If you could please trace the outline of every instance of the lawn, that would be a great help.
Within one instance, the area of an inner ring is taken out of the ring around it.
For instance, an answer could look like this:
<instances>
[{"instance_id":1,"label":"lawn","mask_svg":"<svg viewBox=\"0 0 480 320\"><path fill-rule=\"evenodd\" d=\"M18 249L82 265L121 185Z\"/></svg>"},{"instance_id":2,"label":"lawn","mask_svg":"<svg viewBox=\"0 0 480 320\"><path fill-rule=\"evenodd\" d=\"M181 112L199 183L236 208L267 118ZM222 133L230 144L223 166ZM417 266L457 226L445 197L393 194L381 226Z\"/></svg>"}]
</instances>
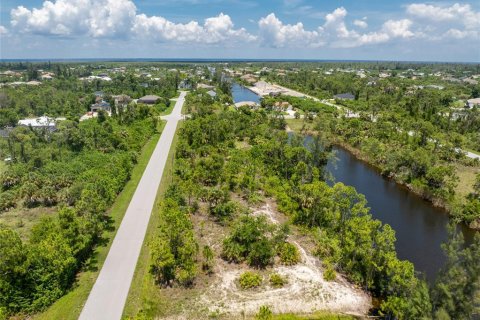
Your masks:
<instances>
[{"instance_id":1,"label":"lawn","mask_svg":"<svg viewBox=\"0 0 480 320\"><path fill-rule=\"evenodd\" d=\"M303 119L285 119L286 123L291 130L295 132L299 133L303 127L307 130L312 130L314 126L314 124L315 123L306 121Z\"/></svg>"},{"instance_id":2,"label":"lawn","mask_svg":"<svg viewBox=\"0 0 480 320\"><path fill-rule=\"evenodd\" d=\"M456 196L462 201L464 200L467 195L473 191L473 187L476 178L476 174L480 172L480 168L478 167L462 166L464 165L456 164L456 173L459 179L457 186L455 189Z\"/></svg>"},{"instance_id":3,"label":"lawn","mask_svg":"<svg viewBox=\"0 0 480 320\"><path fill-rule=\"evenodd\" d=\"M126 184L123 190L119 195L109 211L109 215L113 221L113 230L105 231L104 236L107 242L107 246L98 246L93 256L87 264L86 268L77 275L77 280L70 291L64 296L58 300L44 312L34 315L32 319L39 319L43 320L58 319L66 320L70 319L75 320L77 319L85 303L105 260L116 233L133 195L152 154L161 134L155 134L145 145L138 159L138 163L133 169L130 181ZM165 122L159 124L159 131L163 130Z\"/></svg>"},{"instance_id":4,"label":"lawn","mask_svg":"<svg viewBox=\"0 0 480 320\"><path fill-rule=\"evenodd\" d=\"M179 137L175 135L169 154L169 161L167 161L159 188L157 194L155 205L149 223L144 243L137 264L123 314L126 317L134 317L141 309L147 314L148 318L156 316L163 313L172 306L168 297L163 296L162 292L155 284L149 271L150 259L150 253L148 243L156 236L159 220L158 207L163 195L172 181L173 177L173 164L174 154ZM183 125L180 121L177 130Z\"/></svg>"}]
</instances>

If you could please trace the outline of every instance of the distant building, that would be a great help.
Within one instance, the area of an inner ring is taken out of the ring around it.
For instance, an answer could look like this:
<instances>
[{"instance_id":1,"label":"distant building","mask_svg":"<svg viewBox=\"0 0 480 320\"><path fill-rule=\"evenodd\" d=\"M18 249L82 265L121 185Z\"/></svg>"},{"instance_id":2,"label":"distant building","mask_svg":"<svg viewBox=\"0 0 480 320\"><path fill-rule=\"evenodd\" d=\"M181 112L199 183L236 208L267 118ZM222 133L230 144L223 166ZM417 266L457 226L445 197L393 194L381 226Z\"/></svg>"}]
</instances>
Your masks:
<instances>
[{"instance_id":1,"label":"distant building","mask_svg":"<svg viewBox=\"0 0 480 320\"><path fill-rule=\"evenodd\" d=\"M28 118L17 121L19 126L24 126L31 127L37 129L47 129L52 130L52 131L56 129L56 119L45 116L40 116L42 117L34 118Z\"/></svg>"},{"instance_id":2,"label":"distant building","mask_svg":"<svg viewBox=\"0 0 480 320\"><path fill-rule=\"evenodd\" d=\"M105 101L101 101L91 105L91 112L95 112L104 111L108 113L111 113L111 108L110 103L109 103Z\"/></svg>"},{"instance_id":3,"label":"distant building","mask_svg":"<svg viewBox=\"0 0 480 320\"><path fill-rule=\"evenodd\" d=\"M197 89L202 89L211 90L215 88L214 86L206 84L201 83L197 85Z\"/></svg>"},{"instance_id":4,"label":"distant building","mask_svg":"<svg viewBox=\"0 0 480 320\"><path fill-rule=\"evenodd\" d=\"M467 78L463 79L463 82L468 83L466 84L477 85L478 83L478 81L474 79L470 78Z\"/></svg>"},{"instance_id":5,"label":"distant building","mask_svg":"<svg viewBox=\"0 0 480 320\"><path fill-rule=\"evenodd\" d=\"M10 133L13 129L12 127L3 127L5 128L0 128L0 137L3 138L8 138Z\"/></svg>"},{"instance_id":6,"label":"distant building","mask_svg":"<svg viewBox=\"0 0 480 320\"><path fill-rule=\"evenodd\" d=\"M476 107L474 106L479 107L480 107L480 98L475 98L467 100L467 102L466 107L471 108Z\"/></svg>"},{"instance_id":7,"label":"distant building","mask_svg":"<svg viewBox=\"0 0 480 320\"><path fill-rule=\"evenodd\" d=\"M217 97L217 93L215 91L211 90L207 92L207 93L210 97L215 98Z\"/></svg>"},{"instance_id":8,"label":"distant building","mask_svg":"<svg viewBox=\"0 0 480 320\"><path fill-rule=\"evenodd\" d=\"M188 79L184 79L179 83L178 88L179 89L191 90L193 87L192 81Z\"/></svg>"},{"instance_id":9,"label":"distant building","mask_svg":"<svg viewBox=\"0 0 480 320\"><path fill-rule=\"evenodd\" d=\"M152 104L154 104L158 102L161 98L161 97L154 95L147 95L143 97L142 97L137 100L137 103Z\"/></svg>"},{"instance_id":10,"label":"distant building","mask_svg":"<svg viewBox=\"0 0 480 320\"><path fill-rule=\"evenodd\" d=\"M340 94L334 95L334 99L347 100L354 100L355 98L355 96L351 93L344 93Z\"/></svg>"},{"instance_id":11,"label":"distant building","mask_svg":"<svg viewBox=\"0 0 480 320\"><path fill-rule=\"evenodd\" d=\"M113 98L115 107L125 109L132 100L130 96L123 94L119 95L115 95L111 97Z\"/></svg>"}]
</instances>

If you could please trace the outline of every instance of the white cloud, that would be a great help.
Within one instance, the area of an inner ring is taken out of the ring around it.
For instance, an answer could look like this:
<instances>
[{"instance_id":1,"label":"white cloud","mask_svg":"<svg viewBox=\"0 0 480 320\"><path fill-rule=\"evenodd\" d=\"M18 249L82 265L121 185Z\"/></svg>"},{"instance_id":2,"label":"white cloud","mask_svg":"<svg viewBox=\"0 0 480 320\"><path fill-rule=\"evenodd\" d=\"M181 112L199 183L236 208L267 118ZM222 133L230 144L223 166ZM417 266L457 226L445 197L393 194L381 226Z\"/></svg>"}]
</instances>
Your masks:
<instances>
[{"instance_id":1,"label":"white cloud","mask_svg":"<svg viewBox=\"0 0 480 320\"><path fill-rule=\"evenodd\" d=\"M347 14L347 10L343 7L335 9L332 13L327 14L325 18L326 20L325 24L323 25L323 29L327 31L330 34L339 38L347 38L355 35L355 31L349 31L347 28L344 20Z\"/></svg>"},{"instance_id":2,"label":"white cloud","mask_svg":"<svg viewBox=\"0 0 480 320\"><path fill-rule=\"evenodd\" d=\"M415 3L407 6L406 13L415 18L416 23L424 25L425 32L424 37L428 39L437 41L444 39L463 39L478 40L480 37L480 11L475 11L470 4L462 4L456 3L449 6L420 3Z\"/></svg>"},{"instance_id":3,"label":"white cloud","mask_svg":"<svg viewBox=\"0 0 480 320\"><path fill-rule=\"evenodd\" d=\"M392 37L397 38L395 37L402 38L410 38L414 36L415 34L409 29L412 25L412 21L407 19L403 19L399 20L389 20L384 23L382 27L382 31Z\"/></svg>"},{"instance_id":4,"label":"white cloud","mask_svg":"<svg viewBox=\"0 0 480 320\"><path fill-rule=\"evenodd\" d=\"M256 39L244 29L234 29L234 24L229 16L222 13L216 17L207 18L203 26L195 21L191 21L185 24L171 22L162 17L155 16L149 17L144 14L137 15L131 31L141 37L147 38L151 38L164 41L191 42L205 43L209 44L222 42L227 40L232 41L252 41Z\"/></svg>"},{"instance_id":5,"label":"white cloud","mask_svg":"<svg viewBox=\"0 0 480 320\"><path fill-rule=\"evenodd\" d=\"M207 18L202 26L196 21L191 21L185 24L172 22L160 16L148 16L144 14L138 14L135 4L130 0L58 0L55 2L45 1L42 7L30 9L20 6L11 11L11 23L14 29L22 33L27 33L64 36L71 36L86 35L96 38L109 37L113 38L135 36L163 41L172 41L181 42L190 41L206 43L216 43L228 40L233 41L237 40L250 41L256 39L244 29L234 29L234 25L230 17L222 13L215 17Z\"/></svg>"},{"instance_id":6,"label":"white cloud","mask_svg":"<svg viewBox=\"0 0 480 320\"><path fill-rule=\"evenodd\" d=\"M358 27L363 29L368 27L368 23L367 22L363 20L357 20L359 19L355 20L354 20L353 24Z\"/></svg>"},{"instance_id":7,"label":"white cloud","mask_svg":"<svg viewBox=\"0 0 480 320\"><path fill-rule=\"evenodd\" d=\"M478 31L470 30L460 30L453 28L451 28L442 35L442 38L446 38L463 39L467 38L472 39L476 39L480 38L480 35Z\"/></svg>"},{"instance_id":8,"label":"white cloud","mask_svg":"<svg viewBox=\"0 0 480 320\"><path fill-rule=\"evenodd\" d=\"M264 44L275 47L282 47L286 45L292 46L297 45L304 46L317 47L323 44L320 38L321 30L315 31L306 31L302 23L293 24L285 24L276 17L274 13L272 13L267 16L260 19L258 23L260 39Z\"/></svg>"},{"instance_id":9,"label":"white cloud","mask_svg":"<svg viewBox=\"0 0 480 320\"><path fill-rule=\"evenodd\" d=\"M407 6L407 13L415 17L436 22L457 22L463 25L468 29L480 28L480 12L475 12L469 4L462 4L456 3L450 6L444 6L421 3L415 3Z\"/></svg>"},{"instance_id":10,"label":"white cloud","mask_svg":"<svg viewBox=\"0 0 480 320\"><path fill-rule=\"evenodd\" d=\"M127 33L135 17L136 8L132 1L128 0L58 0L55 2L45 1L42 7L30 10L22 6L17 7L11 11L11 23L14 28L21 32L39 34L46 34L64 36L70 36L78 34L87 34L94 37L112 37L121 36Z\"/></svg>"},{"instance_id":11,"label":"white cloud","mask_svg":"<svg viewBox=\"0 0 480 320\"><path fill-rule=\"evenodd\" d=\"M87 37L91 40L107 38L133 38L147 41L206 44L221 44L227 46L235 46L249 42L277 48L287 47L296 48L315 48L323 46L335 48L348 48L390 42L400 38L406 41L420 38L432 41L447 39L480 39L480 12L476 12L469 4L454 4L449 6L420 3L416 3L406 6L405 13L406 18L401 17L397 20L387 20L378 29L370 30L366 17L354 20L347 20L348 12L344 7L340 7L329 13L320 15L326 21L314 28L307 29L301 21L294 24L283 23L273 12L257 21L258 29L253 34L242 28L236 28L230 16L222 13L217 16L206 18L203 22L194 20L184 23L177 23L160 16L150 16L138 12L133 0L53 0L44 2L40 8L28 8L20 6L11 11L11 28L0 27L0 34L11 34L20 33L67 37ZM283 5L290 12L304 12L304 16L312 17L312 13L317 14L312 6L303 6L303 0L284 0Z\"/></svg>"},{"instance_id":12,"label":"white cloud","mask_svg":"<svg viewBox=\"0 0 480 320\"><path fill-rule=\"evenodd\" d=\"M318 47L323 45L335 48L352 48L367 45L383 43L398 38L404 38L406 39L415 37L417 34L410 30L412 26L413 22L407 19L395 20L389 20L384 23L380 30L364 33L358 31L353 29L348 29L345 22L348 13L345 8L340 7L325 16L325 23L314 30L306 30L301 22L294 25L289 24L285 24L272 13L263 18L259 22L259 28L260 38L265 45L269 45L273 47ZM353 24L363 29L368 26L364 19L355 21L362 22Z\"/></svg>"}]
</instances>

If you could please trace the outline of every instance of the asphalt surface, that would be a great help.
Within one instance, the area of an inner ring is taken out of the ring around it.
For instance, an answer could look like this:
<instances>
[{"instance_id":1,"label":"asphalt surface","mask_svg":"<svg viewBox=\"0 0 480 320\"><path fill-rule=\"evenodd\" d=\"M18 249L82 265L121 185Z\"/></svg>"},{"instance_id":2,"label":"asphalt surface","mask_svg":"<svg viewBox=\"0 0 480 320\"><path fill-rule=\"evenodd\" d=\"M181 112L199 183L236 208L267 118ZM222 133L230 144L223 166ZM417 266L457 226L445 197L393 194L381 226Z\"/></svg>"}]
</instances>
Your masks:
<instances>
[{"instance_id":1,"label":"asphalt surface","mask_svg":"<svg viewBox=\"0 0 480 320\"><path fill-rule=\"evenodd\" d=\"M182 119L181 110L185 100L186 91L181 93L170 115L161 118L168 121L159 140L134 194L115 237L107 257L79 318L83 320L116 320L121 319L122 314L143 242L158 189L163 173L178 122Z\"/></svg>"}]
</instances>

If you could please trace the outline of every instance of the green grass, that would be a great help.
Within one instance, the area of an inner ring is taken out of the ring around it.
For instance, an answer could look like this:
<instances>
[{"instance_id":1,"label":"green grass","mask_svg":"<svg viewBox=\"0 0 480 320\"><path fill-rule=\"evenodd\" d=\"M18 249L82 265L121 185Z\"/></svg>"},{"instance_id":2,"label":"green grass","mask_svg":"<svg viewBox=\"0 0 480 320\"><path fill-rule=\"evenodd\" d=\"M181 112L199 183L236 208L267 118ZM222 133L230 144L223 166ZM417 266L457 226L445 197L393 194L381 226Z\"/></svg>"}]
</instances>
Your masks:
<instances>
[{"instance_id":1,"label":"green grass","mask_svg":"<svg viewBox=\"0 0 480 320\"><path fill-rule=\"evenodd\" d=\"M137 264L123 314L126 317L134 317L140 310L144 311L148 318L154 318L166 312L172 307L169 297L165 297L154 282L153 278L149 271L150 261L150 253L148 243L156 236L159 222L159 215L158 213L159 203L168 187L172 183L173 175L173 159L179 136L175 135L169 154L167 163L166 163L162 178L157 194L154 208L149 223L145 240ZM182 125L181 121L177 127L177 131Z\"/></svg>"},{"instance_id":2,"label":"green grass","mask_svg":"<svg viewBox=\"0 0 480 320\"><path fill-rule=\"evenodd\" d=\"M466 196L472 192L473 192L473 187L476 178L476 174L480 172L480 168L476 167L470 167L457 164L456 167L456 173L459 179L458 183L455 189L455 193L461 203L464 201Z\"/></svg>"},{"instance_id":3,"label":"green grass","mask_svg":"<svg viewBox=\"0 0 480 320\"><path fill-rule=\"evenodd\" d=\"M6 169L6 163L4 161L0 160L0 174L4 172Z\"/></svg>"},{"instance_id":4,"label":"green grass","mask_svg":"<svg viewBox=\"0 0 480 320\"><path fill-rule=\"evenodd\" d=\"M313 129L315 123L306 121L303 119L285 119L286 123L291 130L298 133L298 131L299 133L304 125L305 125L305 129L309 130Z\"/></svg>"},{"instance_id":5,"label":"green grass","mask_svg":"<svg viewBox=\"0 0 480 320\"><path fill-rule=\"evenodd\" d=\"M102 266L106 258L114 237L116 233L138 184L154 150L161 134L155 134L145 145L132 172L131 178L117 198L109 211L109 215L112 219L114 228L113 231L105 231L104 238L108 240L108 245L97 247L93 256L86 268L77 275L77 280L70 291L64 296L58 300L44 312L34 315L33 319L45 320L58 319L67 320L69 319L76 320L80 313L96 280ZM163 129L165 122L159 123L159 129Z\"/></svg>"}]
</instances>

